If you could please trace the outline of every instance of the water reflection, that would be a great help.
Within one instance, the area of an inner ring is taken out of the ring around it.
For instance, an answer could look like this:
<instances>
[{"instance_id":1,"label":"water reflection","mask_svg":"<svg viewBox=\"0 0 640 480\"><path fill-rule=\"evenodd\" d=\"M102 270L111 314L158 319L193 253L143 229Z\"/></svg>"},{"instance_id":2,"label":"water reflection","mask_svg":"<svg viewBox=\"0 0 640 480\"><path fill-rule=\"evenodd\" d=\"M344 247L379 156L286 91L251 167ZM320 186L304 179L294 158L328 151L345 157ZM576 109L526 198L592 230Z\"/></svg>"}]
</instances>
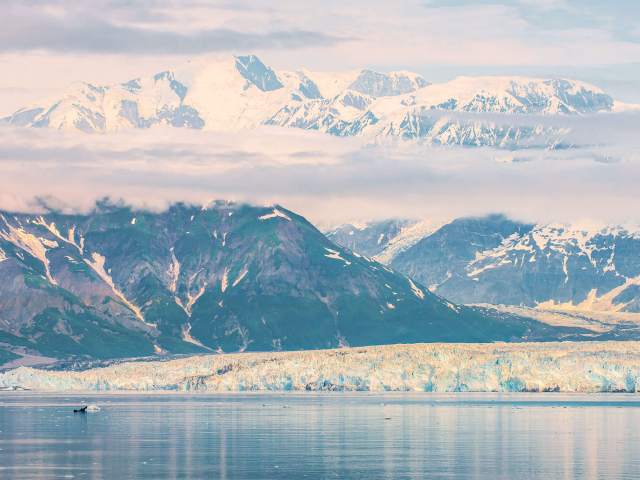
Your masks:
<instances>
[{"instance_id":1,"label":"water reflection","mask_svg":"<svg viewBox=\"0 0 640 480\"><path fill-rule=\"evenodd\" d=\"M491 479L562 478L637 478L640 471L640 404L634 396L488 395L279 395L142 396L120 395L92 397L4 394L0 396L0 478L182 478L258 479L333 478L448 478ZM100 404L103 410L97 414L73 415L72 408L86 400Z\"/></svg>"}]
</instances>

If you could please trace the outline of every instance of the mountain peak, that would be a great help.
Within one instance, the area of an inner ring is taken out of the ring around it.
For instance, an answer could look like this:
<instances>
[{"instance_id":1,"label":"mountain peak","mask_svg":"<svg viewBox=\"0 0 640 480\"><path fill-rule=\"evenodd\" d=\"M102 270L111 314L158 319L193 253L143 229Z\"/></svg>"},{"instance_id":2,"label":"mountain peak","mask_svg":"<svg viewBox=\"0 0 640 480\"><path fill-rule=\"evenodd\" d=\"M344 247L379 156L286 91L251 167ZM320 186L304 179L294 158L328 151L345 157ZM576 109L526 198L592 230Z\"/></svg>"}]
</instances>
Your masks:
<instances>
[{"instance_id":1,"label":"mountain peak","mask_svg":"<svg viewBox=\"0 0 640 480\"><path fill-rule=\"evenodd\" d=\"M245 79L262 91L267 92L279 89L284 86L278 78L276 74L271 68L267 66L255 55L246 55L244 56L236 56L236 68Z\"/></svg>"},{"instance_id":2,"label":"mountain peak","mask_svg":"<svg viewBox=\"0 0 640 480\"><path fill-rule=\"evenodd\" d=\"M422 77L414 73L404 71L383 73L368 69L363 69L357 77L349 87L351 89L374 97L389 96L397 96L413 92L430 84Z\"/></svg>"},{"instance_id":3,"label":"mountain peak","mask_svg":"<svg viewBox=\"0 0 640 480\"><path fill-rule=\"evenodd\" d=\"M158 124L215 131L239 131L265 125L315 130L337 136L363 136L376 143L390 137L417 141L429 145L491 146L506 149L572 147L571 128L538 123L533 115L578 115L634 109L640 106L620 105L600 89L584 82L562 78L541 78L514 76L459 77L447 82L431 84L418 74L406 71L379 72L369 69L345 72L314 72L306 70L276 71L263 63L255 54L200 59L177 69L162 71L154 76L137 78L119 85L99 86L79 83L49 101L21 109L2 121L13 125L77 130L89 132L109 132L132 128L148 128ZM504 114L504 122L499 124L481 116L449 115L450 112ZM507 115L531 115L531 124L512 123Z\"/></svg>"},{"instance_id":4,"label":"mountain peak","mask_svg":"<svg viewBox=\"0 0 640 480\"><path fill-rule=\"evenodd\" d=\"M0 212L0 308L6 332L22 337L36 351L50 356L85 355L102 358L147 355L160 350L176 354L203 351L285 350L401 342L506 340L528 336L530 325L519 321L509 324L484 316L473 309L457 306L433 294L418 283L366 257L336 245L302 217L278 205L264 207L218 202L205 208L177 203L161 213L105 203L87 214L44 213L40 215Z\"/></svg>"},{"instance_id":5,"label":"mountain peak","mask_svg":"<svg viewBox=\"0 0 640 480\"><path fill-rule=\"evenodd\" d=\"M599 311L640 313L640 264L637 259L640 246L640 225L605 225L589 222L575 224L553 223L525 223L514 221L503 215L494 215L459 218L436 228L410 234L414 226L399 229L392 221L374 222L361 229L337 229L327 234L330 239L357 252L375 254L375 259L429 286L430 290L460 303L489 303L590 312Z\"/></svg>"}]
</instances>

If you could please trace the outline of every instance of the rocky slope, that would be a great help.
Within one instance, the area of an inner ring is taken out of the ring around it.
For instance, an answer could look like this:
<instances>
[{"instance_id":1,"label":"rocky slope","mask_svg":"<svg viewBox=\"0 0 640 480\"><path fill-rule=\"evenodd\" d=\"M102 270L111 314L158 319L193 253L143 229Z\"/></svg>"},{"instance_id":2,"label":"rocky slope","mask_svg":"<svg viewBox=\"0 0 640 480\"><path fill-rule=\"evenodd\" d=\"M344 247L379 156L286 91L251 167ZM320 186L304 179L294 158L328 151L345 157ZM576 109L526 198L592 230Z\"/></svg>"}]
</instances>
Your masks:
<instances>
[{"instance_id":1,"label":"rocky slope","mask_svg":"<svg viewBox=\"0 0 640 480\"><path fill-rule=\"evenodd\" d=\"M430 290L460 303L486 303L593 311L626 312L640 312L640 228L616 226L600 227L586 227L555 224L529 224L513 221L501 215L491 215L486 217L457 219L420 235L414 234L425 222L405 225L400 231L389 221L374 223L362 229L350 229L348 246L356 251L370 249L369 235L377 235L383 240L375 251L376 258L427 285ZM346 242L338 229L327 235L338 243Z\"/></svg>"},{"instance_id":2,"label":"rocky slope","mask_svg":"<svg viewBox=\"0 0 640 480\"><path fill-rule=\"evenodd\" d=\"M490 315L477 309L457 306L432 293L414 281L369 258L334 244L303 218L279 206L259 207L219 202L204 208L178 204L161 213L136 210L103 202L86 215L51 212L43 215L0 213L0 346L17 346L48 357L84 356L98 358L143 356L164 353L188 353L210 351L283 350L422 341L476 341L559 338L572 332L552 328L512 315Z\"/></svg>"}]
</instances>

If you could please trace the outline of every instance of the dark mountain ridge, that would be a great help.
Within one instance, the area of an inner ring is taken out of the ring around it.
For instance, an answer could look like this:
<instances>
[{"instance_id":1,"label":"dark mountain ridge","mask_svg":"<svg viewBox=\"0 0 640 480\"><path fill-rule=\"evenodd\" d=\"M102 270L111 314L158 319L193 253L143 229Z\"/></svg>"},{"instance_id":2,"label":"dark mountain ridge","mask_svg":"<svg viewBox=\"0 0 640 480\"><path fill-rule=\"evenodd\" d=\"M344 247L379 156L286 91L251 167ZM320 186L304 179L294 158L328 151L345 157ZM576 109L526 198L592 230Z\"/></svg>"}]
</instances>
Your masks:
<instances>
[{"instance_id":1,"label":"dark mountain ridge","mask_svg":"<svg viewBox=\"0 0 640 480\"><path fill-rule=\"evenodd\" d=\"M53 211L41 215L0 212L0 349L8 352L16 347L56 358L110 358L223 351L308 349L379 344L444 341L463 342L557 338L564 332L514 316L491 316L480 310L454 304L434 294L415 281L371 259L334 244L304 218L280 206L260 207L218 201L206 207L177 204L160 213L101 202L88 214L65 214Z\"/></svg>"}]
</instances>

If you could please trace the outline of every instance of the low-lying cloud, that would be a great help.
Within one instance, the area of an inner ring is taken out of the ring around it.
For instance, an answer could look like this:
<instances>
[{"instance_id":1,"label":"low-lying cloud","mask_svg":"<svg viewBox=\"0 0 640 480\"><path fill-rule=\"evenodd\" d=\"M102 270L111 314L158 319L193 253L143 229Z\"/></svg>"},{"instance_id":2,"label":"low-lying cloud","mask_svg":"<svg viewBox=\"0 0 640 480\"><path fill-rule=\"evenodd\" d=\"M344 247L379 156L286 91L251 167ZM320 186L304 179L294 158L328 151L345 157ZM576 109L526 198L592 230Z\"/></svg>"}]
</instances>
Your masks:
<instances>
[{"instance_id":1,"label":"low-lying cloud","mask_svg":"<svg viewBox=\"0 0 640 480\"><path fill-rule=\"evenodd\" d=\"M585 221L615 222L638 221L638 186L640 182L640 157L636 135L639 117L629 116L618 125L620 117L598 117L604 132L617 131L617 142L560 151L536 149L515 152L485 148L433 148L406 142L366 146L361 139L331 137L315 132L265 127L249 132L225 134L164 128L131 131L110 135L71 134L51 130L0 128L1 209L26 211L43 207L36 199L45 198L69 210L88 210L98 198L107 197L147 208L160 209L175 201L205 203L216 198L264 204L279 203L324 226L347 221L398 217L442 219L500 211L520 219L547 221Z\"/></svg>"}]
</instances>

